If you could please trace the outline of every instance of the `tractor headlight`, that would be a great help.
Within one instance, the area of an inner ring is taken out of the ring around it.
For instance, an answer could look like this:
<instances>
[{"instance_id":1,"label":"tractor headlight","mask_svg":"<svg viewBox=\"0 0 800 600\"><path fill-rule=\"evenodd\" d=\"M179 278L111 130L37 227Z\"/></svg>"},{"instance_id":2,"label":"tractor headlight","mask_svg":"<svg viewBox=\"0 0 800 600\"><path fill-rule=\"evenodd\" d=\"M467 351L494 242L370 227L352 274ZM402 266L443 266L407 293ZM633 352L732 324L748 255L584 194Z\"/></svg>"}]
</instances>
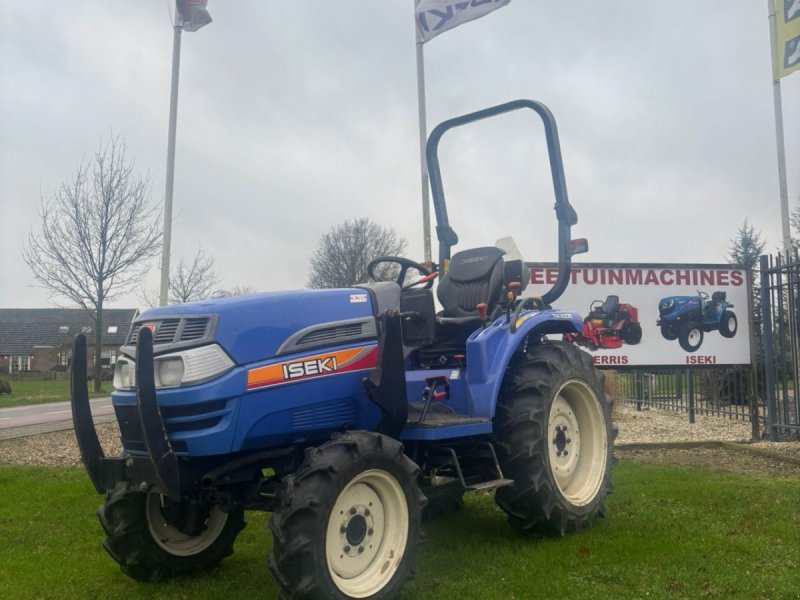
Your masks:
<instances>
[{"instance_id":1,"label":"tractor headlight","mask_svg":"<svg viewBox=\"0 0 800 600\"><path fill-rule=\"evenodd\" d=\"M162 358L155 360L155 379L156 387L176 387L180 385L183 379L185 371L183 358L179 356L177 357Z\"/></svg>"},{"instance_id":2,"label":"tractor headlight","mask_svg":"<svg viewBox=\"0 0 800 600\"><path fill-rule=\"evenodd\" d=\"M155 384L157 388L169 388L192 385L211 380L223 374L234 367L234 363L220 346L212 344L205 346L157 356L154 360L154 372ZM126 358L120 358L117 362L115 370L114 385L115 389L129 389L135 387L135 364L133 360Z\"/></svg>"},{"instance_id":3,"label":"tractor headlight","mask_svg":"<svg viewBox=\"0 0 800 600\"><path fill-rule=\"evenodd\" d=\"M119 358L115 365L113 381L114 388L118 390L131 388L135 386L134 373L134 363L125 358Z\"/></svg>"}]
</instances>

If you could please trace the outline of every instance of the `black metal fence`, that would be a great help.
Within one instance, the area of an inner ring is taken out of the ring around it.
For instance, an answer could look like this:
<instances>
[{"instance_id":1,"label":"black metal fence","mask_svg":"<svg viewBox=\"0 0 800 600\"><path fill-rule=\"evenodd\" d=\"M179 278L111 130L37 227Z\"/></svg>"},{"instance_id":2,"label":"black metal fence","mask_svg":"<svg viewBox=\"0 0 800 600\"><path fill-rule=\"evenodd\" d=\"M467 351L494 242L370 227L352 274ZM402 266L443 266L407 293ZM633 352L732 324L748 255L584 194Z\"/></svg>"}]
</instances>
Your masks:
<instances>
[{"instance_id":1,"label":"black metal fence","mask_svg":"<svg viewBox=\"0 0 800 600\"><path fill-rule=\"evenodd\" d=\"M686 413L689 423L694 423L697 415L717 416L751 423L753 439L759 437L761 419L764 412L764 403L757 400L757 395L753 393L755 372L750 366L715 369L692 370L660 369L619 372L615 374L618 396L636 405L638 410L644 405Z\"/></svg>"},{"instance_id":2,"label":"black metal fence","mask_svg":"<svg viewBox=\"0 0 800 600\"><path fill-rule=\"evenodd\" d=\"M763 379L763 395L766 406L766 436L772 440L800 438L800 405L794 390L800 367L800 261L796 250L792 256L760 256L760 286L757 309L762 313L761 326L755 340L758 361Z\"/></svg>"}]
</instances>

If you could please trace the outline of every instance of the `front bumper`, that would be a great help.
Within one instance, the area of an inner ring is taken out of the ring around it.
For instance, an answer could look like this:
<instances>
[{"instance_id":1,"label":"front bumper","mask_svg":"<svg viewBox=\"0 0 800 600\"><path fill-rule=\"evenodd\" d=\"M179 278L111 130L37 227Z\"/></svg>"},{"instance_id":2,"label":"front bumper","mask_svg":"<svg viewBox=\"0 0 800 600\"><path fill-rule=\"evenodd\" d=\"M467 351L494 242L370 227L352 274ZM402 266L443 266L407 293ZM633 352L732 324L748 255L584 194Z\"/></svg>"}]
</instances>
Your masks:
<instances>
[{"instance_id":1,"label":"front bumper","mask_svg":"<svg viewBox=\"0 0 800 600\"><path fill-rule=\"evenodd\" d=\"M76 436L82 459L95 489L101 493L111 488L116 481L129 480L140 481L145 490L152 484L157 485L162 494L176 499L181 496L181 484L178 459L167 435L156 398L153 368L153 347L152 334L149 329L142 329L137 344L137 410L142 437L147 453L146 457L128 457L106 458L99 442L92 418L89 402L87 380L86 339L83 335L77 336L73 347L73 365L71 377L71 393L73 420Z\"/></svg>"}]
</instances>

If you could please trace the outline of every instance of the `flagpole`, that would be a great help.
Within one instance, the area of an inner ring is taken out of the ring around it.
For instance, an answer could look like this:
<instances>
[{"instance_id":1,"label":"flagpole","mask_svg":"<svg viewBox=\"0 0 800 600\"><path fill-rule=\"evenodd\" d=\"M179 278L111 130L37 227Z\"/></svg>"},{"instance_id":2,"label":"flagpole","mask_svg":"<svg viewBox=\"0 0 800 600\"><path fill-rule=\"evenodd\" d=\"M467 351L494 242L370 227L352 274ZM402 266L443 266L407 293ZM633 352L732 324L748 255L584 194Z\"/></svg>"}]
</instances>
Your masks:
<instances>
[{"instance_id":1,"label":"flagpole","mask_svg":"<svg viewBox=\"0 0 800 600\"><path fill-rule=\"evenodd\" d=\"M792 246L791 239L787 181L782 109L782 100L780 80L777 76L778 70L776 6L775 0L768 0L772 64L773 68L773 92L777 150L782 229L784 251L789 259L789 254Z\"/></svg>"},{"instance_id":2,"label":"flagpole","mask_svg":"<svg viewBox=\"0 0 800 600\"><path fill-rule=\"evenodd\" d=\"M181 39L182 29L181 25L174 25L172 73L171 87L167 161L166 174L166 183L164 208L163 238L161 268L160 297L160 306L166 306L168 302L171 238L172 212L174 179L175 148L178 94L178 87L180 64Z\"/></svg>"},{"instance_id":3,"label":"flagpole","mask_svg":"<svg viewBox=\"0 0 800 600\"><path fill-rule=\"evenodd\" d=\"M420 156L422 199L422 208L424 255L424 263L431 263L431 241L430 218L429 185L429 177L425 149L427 138L425 84L424 67L423 41L416 41L416 50L417 79L419 126Z\"/></svg>"}]
</instances>

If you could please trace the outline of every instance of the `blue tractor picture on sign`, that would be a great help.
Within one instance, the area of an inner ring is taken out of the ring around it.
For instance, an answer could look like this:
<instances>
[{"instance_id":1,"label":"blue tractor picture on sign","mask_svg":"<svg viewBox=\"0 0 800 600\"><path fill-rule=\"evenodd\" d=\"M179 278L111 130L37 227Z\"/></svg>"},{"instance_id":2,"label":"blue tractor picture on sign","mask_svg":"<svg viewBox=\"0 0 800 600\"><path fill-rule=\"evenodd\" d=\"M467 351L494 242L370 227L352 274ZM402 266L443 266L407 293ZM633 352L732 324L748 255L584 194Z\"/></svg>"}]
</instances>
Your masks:
<instances>
[{"instance_id":1,"label":"blue tractor picture on sign","mask_svg":"<svg viewBox=\"0 0 800 600\"><path fill-rule=\"evenodd\" d=\"M733 338L736 334L738 326L737 318L732 309L734 305L728 302L725 291L716 291L709 297L705 291L698 291L697 296L672 296L663 298L659 303L659 319L657 323L664 338L671 341L677 339L681 347L687 352L694 352L701 347L704 337L704 332L718 331L724 338Z\"/></svg>"}]
</instances>

